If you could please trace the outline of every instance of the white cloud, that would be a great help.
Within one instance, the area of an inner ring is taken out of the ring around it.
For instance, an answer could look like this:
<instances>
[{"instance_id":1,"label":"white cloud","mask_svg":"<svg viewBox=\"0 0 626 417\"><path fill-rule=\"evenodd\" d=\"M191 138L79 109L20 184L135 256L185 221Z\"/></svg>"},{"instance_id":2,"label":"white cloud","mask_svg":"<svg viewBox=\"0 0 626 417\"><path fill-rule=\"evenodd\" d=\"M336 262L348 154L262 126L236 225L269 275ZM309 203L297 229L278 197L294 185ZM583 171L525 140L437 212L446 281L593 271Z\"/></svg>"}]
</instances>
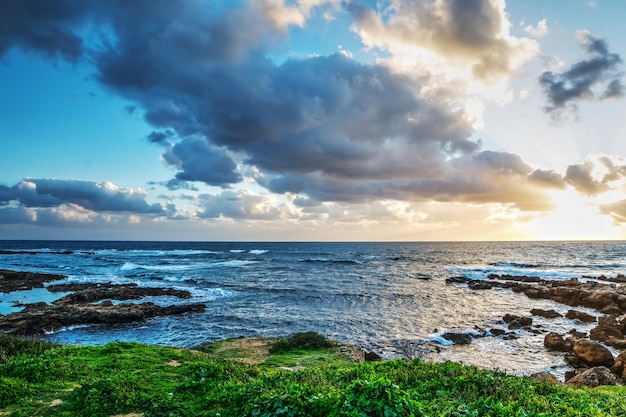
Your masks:
<instances>
[{"instance_id":1,"label":"white cloud","mask_svg":"<svg viewBox=\"0 0 626 417\"><path fill-rule=\"evenodd\" d=\"M546 19L542 19L542 20L538 22L536 26L528 25L524 27L524 31L529 34L536 37L544 37L548 35L549 31Z\"/></svg>"}]
</instances>

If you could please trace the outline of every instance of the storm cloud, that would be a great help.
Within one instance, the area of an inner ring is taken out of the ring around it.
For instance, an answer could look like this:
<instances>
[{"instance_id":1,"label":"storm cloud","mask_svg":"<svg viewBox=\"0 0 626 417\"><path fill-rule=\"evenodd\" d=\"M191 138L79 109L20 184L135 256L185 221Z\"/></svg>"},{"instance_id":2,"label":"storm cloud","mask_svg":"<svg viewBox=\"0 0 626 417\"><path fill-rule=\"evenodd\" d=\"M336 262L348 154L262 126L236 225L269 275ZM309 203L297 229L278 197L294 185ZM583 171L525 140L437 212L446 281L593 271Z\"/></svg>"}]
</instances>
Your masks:
<instances>
[{"instance_id":1,"label":"storm cloud","mask_svg":"<svg viewBox=\"0 0 626 417\"><path fill-rule=\"evenodd\" d=\"M0 38L0 54L13 47L75 62L81 57L94 65L96 79L109 91L131 101L155 130L146 136L148 141L163 147L162 161L178 170L168 185L169 189L185 189L184 182L196 182L226 188L246 180L244 172L255 172L252 179L272 192L286 194L304 204L373 202L379 199L512 204L523 210L546 210L544 187L535 185L539 176L519 156L503 152L480 151L480 143L470 140L473 130L471 118L449 96L383 65L359 63L341 54L309 57L276 62L269 57L287 35L288 25L301 25L312 8L324 5L324 1L303 2L311 7L291 10L281 2L254 1L219 7L188 0L61 2L59 9L46 14L46 1L18 2L21 15ZM486 80L511 74L536 48L534 41L510 37L502 0L442 0L426 2L396 2L403 12L385 22L369 8L355 4L347 6L363 36L382 36L381 45L391 38L438 53L471 66L474 76ZM72 203L87 210L165 215L167 210L158 204L148 204L140 191L85 181L27 180L7 190L0 190L1 202L15 201L24 207L52 208ZM275 218L280 214L264 207L264 202L236 191L225 191L218 197L204 197L200 218L232 217ZM94 26L102 35L88 41L78 35L85 24ZM589 53L615 60L596 43ZM34 40L40 31L48 41L41 44ZM620 93L621 85L613 83L610 94Z\"/></svg>"},{"instance_id":2,"label":"storm cloud","mask_svg":"<svg viewBox=\"0 0 626 417\"><path fill-rule=\"evenodd\" d=\"M539 83L542 87L548 101L545 111L549 113L554 113L569 107L576 109L576 102L581 100L592 101L600 101L612 98L622 97L624 93L624 87L621 80L623 74L620 69L623 60L620 55L609 51L607 43L604 39L594 37L587 31L580 31L578 34L580 46L586 51L589 57L574 64L562 72L545 71L539 78Z\"/></svg>"}]
</instances>

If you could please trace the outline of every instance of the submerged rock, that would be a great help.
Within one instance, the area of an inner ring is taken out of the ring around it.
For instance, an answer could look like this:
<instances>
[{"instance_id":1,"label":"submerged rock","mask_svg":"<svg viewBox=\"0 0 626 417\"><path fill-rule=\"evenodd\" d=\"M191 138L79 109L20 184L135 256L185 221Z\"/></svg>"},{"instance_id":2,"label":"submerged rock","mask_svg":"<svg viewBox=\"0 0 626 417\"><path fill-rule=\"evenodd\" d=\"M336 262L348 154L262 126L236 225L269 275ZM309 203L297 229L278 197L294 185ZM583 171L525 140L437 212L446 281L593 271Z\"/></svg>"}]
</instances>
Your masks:
<instances>
[{"instance_id":1,"label":"submerged rock","mask_svg":"<svg viewBox=\"0 0 626 417\"><path fill-rule=\"evenodd\" d=\"M596 322L596 317L590 314L583 312L575 310L568 310L565 316L567 318L573 320L578 320L584 323L591 323Z\"/></svg>"},{"instance_id":2,"label":"submerged rock","mask_svg":"<svg viewBox=\"0 0 626 417\"><path fill-rule=\"evenodd\" d=\"M538 316L546 318L558 318L563 317L562 315L554 310L533 309L530 311L532 315Z\"/></svg>"},{"instance_id":3,"label":"submerged rock","mask_svg":"<svg viewBox=\"0 0 626 417\"><path fill-rule=\"evenodd\" d=\"M459 345L463 345L471 343L472 339L471 335L464 333L449 332L445 332L442 336L442 337Z\"/></svg>"}]
</instances>

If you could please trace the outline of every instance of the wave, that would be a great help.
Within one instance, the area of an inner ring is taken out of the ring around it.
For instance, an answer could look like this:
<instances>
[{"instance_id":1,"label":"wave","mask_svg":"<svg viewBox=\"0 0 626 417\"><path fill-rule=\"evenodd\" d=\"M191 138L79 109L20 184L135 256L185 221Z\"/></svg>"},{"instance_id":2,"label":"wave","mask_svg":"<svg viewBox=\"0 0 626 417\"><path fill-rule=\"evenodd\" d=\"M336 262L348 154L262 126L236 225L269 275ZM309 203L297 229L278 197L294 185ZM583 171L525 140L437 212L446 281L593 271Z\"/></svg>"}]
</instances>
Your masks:
<instances>
[{"instance_id":1,"label":"wave","mask_svg":"<svg viewBox=\"0 0 626 417\"><path fill-rule=\"evenodd\" d=\"M130 262L126 262L120 267L120 271L127 272L136 270L159 271L182 271L199 268L199 264L168 265L149 265L137 264Z\"/></svg>"},{"instance_id":2,"label":"wave","mask_svg":"<svg viewBox=\"0 0 626 417\"><path fill-rule=\"evenodd\" d=\"M475 279L485 279L492 275L497 275L502 276L506 275L513 276L529 276L542 278L559 280L563 279L580 278L581 274L563 270L555 269L530 269L510 267L493 268L483 267L452 267L445 270L454 275L459 275L466 278Z\"/></svg>"},{"instance_id":3,"label":"wave","mask_svg":"<svg viewBox=\"0 0 626 417\"><path fill-rule=\"evenodd\" d=\"M228 252L235 253L243 253L247 251L243 249L242 249L232 249Z\"/></svg>"},{"instance_id":4,"label":"wave","mask_svg":"<svg viewBox=\"0 0 626 417\"><path fill-rule=\"evenodd\" d=\"M106 255L115 256L126 255L131 256L158 257L166 256L181 257L203 255L211 255L224 253L219 251L205 250L184 250L180 249L166 250L162 250L124 249L104 249L100 250L79 252L82 254L97 255Z\"/></svg>"},{"instance_id":5,"label":"wave","mask_svg":"<svg viewBox=\"0 0 626 417\"><path fill-rule=\"evenodd\" d=\"M526 269L526 268L531 269L540 268L540 266L535 264L520 263L514 262L493 262L495 263L490 263L489 265L497 267L508 267Z\"/></svg>"},{"instance_id":6,"label":"wave","mask_svg":"<svg viewBox=\"0 0 626 417\"><path fill-rule=\"evenodd\" d=\"M360 263L354 260L336 260L325 258L311 258L309 259L300 259L299 262L310 263L322 263L341 264L358 264Z\"/></svg>"},{"instance_id":7,"label":"wave","mask_svg":"<svg viewBox=\"0 0 626 417\"><path fill-rule=\"evenodd\" d=\"M259 255L264 254L270 252L269 250L258 250L254 249L256 250L250 250L249 253L252 254Z\"/></svg>"}]
</instances>

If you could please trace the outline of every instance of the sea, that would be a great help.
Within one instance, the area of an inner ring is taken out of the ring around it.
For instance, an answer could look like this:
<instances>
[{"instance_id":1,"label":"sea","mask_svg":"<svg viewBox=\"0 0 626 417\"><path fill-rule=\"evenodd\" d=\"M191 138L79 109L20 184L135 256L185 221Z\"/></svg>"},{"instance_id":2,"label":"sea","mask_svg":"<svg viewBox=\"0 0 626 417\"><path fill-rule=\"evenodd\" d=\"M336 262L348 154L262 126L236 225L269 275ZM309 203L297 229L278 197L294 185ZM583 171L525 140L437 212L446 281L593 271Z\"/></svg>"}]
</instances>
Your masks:
<instances>
[{"instance_id":1,"label":"sea","mask_svg":"<svg viewBox=\"0 0 626 417\"><path fill-rule=\"evenodd\" d=\"M487 278L490 274L539 277L560 280L626 273L626 242L413 242L409 243L219 242L18 241L0 241L0 269L60 274L67 276L62 282L95 283L135 283L140 286L181 288L193 294L188 300L166 297L149 297L134 302L150 301L163 305L178 303L204 303L207 309L202 313L152 318L141 322L121 325L89 325L73 326L43 335L45 339L65 344L98 345L113 341L128 341L190 348L232 337L281 337L297 332L315 331L339 342L353 344L387 358L420 358L426 361L452 361L522 375L543 371L561 374L567 369L561 354L547 352L543 345L544 334L549 331L564 333L573 328L586 331L592 326L562 318L552 319L533 317L536 331L516 330L512 336L495 336L488 330L496 328L507 329L502 319L505 314L529 316L532 308L553 309L564 314L570 307L547 300L533 300L507 289L473 291L462 285L447 284L446 279L452 277ZM6 315L19 310L18 303L51 302L63 295L43 288L0 295L0 314ZM442 337L445 331L473 334L474 340L469 345L456 345ZM597 315L594 310L578 309Z\"/></svg>"}]
</instances>

